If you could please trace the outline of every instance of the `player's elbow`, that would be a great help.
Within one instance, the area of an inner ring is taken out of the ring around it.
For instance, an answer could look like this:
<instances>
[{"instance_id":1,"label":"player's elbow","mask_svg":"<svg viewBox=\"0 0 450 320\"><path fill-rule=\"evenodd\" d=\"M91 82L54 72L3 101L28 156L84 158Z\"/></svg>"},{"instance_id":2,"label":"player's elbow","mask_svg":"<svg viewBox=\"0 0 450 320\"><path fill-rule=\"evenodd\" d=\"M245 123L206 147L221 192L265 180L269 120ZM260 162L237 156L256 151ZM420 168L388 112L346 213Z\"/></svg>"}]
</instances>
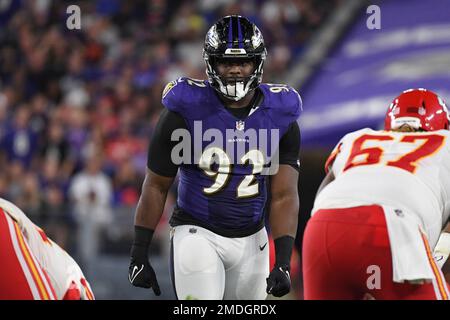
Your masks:
<instances>
[{"instance_id":1,"label":"player's elbow","mask_svg":"<svg viewBox=\"0 0 450 320\"><path fill-rule=\"evenodd\" d=\"M285 191L271 193L273 194L272 195L271 199L272 203L276 203L293 208L299 208L299 197L297 192L292 190L283 190Z\"/></svg>"}]
</instances>

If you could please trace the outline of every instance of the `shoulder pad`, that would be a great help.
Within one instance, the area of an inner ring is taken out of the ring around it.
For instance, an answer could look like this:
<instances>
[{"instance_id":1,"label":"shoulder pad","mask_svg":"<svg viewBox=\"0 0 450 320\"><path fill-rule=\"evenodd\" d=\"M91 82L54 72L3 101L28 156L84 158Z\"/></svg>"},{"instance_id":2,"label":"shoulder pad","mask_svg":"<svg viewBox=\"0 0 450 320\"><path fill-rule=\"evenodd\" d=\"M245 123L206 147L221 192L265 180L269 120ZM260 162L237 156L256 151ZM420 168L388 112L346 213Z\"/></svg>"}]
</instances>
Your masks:
<instances>
[{"instance_id":1,"label":"shoulder pad","mask_svg":"<svg viewBox=\"0 0 450 320\"><path fill-rule=\"evenodd\" d=\"M4 212L10 216L11 218L17 222L21 229L25 228L25 223L28 219L23 211L14 204L13 203L2 198L0 198L0 208L4 210Z\"/></svg>"},{"instance_id":2,"label":"shoulder pad","mask_svg":"<svg viewBox=\"0 0 450 320\"><path fill-rule=\"evenodd\" d=\"M373 133L370 128L364 128L353 131L347 133L342 136L338 144L343 144L348 142L353 143L353 140L360 136L364 134L368 134Z\"/></svg>"},{"instance_id":3,"label":"shoulder pad","mask_svg":"<svg viewBox=\"0 0 450 320\"><path fill-rule=\"evenodd\" d=\"M273 120L277 123L284 124L289 124L297 120L302 110L302 100L298 92L293 88L285 84L261 84L260 88L263 92L265 97L265 101L264 105L273 111Z\"/></svg>"},{"instance_id":4,"label":"shoulder pad","mask_svg":"<svg viewBox=\"0 0 450 320\"><path fill-rule=\"evenodd\" d=\"M350 132L344 135L337 144L329 156L325 163L325 173L328 174L337 156L340 152L343 146L344 146L348 143L353 144L353 142L355 138L363 135L364 134L368 134L373 133L373 130L369 128L364 128L356 131Z\"/></svg>"},{"instance_id":5,"label":"shoulder pad","mask_svg":"<svg viewBox=\"0 0 450 320\"><path fill-rule=\"evenodd\" d=\"M201 80L184 77L181 77L176 80L169 82L164 89L162 95L162 104L171 111L179 113L185 118L199 118L199 112L203 112L207 111L210 88L205 80Z\"/></svg>"}]
</instances>

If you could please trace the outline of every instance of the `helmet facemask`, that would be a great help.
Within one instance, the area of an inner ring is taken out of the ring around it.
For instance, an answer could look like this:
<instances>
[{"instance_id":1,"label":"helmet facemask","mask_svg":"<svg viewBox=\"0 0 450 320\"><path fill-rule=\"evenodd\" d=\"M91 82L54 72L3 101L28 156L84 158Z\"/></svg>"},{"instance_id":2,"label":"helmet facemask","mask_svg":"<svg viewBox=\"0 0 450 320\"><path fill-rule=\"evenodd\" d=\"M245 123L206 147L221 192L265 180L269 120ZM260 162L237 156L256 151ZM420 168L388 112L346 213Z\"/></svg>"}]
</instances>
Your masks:
<instances>
[{"instance_id":1,"label":"helmet facemask","mask_svg":"<svg viewBox=\"0 0 450 320\"><path fill-rule=\"evenodd\" d=\"M244 77L227 77L220 75L216 68L217 63L220 58L208 55L204 52L204 58L207 66L206 71L209 81L216 90L224 97L231 100L238 101L245 97L248 93L256 88L262 82L263 66L265 58L265 52L263 57L256 56L252 58L254 65L254 69L251 75ZM242 59L249 59L245 55ZM231 59L240 59L234 57Z\"/></svg>"}]
</instances>

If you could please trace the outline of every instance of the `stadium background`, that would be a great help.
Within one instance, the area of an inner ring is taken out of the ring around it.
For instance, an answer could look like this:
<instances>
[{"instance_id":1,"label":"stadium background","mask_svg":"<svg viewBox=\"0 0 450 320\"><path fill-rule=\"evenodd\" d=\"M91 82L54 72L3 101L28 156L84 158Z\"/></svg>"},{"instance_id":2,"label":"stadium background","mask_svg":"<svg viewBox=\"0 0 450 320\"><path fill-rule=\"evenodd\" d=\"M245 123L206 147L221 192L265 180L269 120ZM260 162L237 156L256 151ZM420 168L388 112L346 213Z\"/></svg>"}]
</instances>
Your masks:
<instances>
[{"instance_id":1,"label":"stadium background","mask_svg":"<svg viewBox=\"0 0 450 320\"><path fill-rule=\"evenodd\" d=\"M389 101L404 89L415 87L428 87L448 99L450 95L450 3L445 0L395 0L375 1L345 0L254 0L250 1L216 0L193 1L157 0L124 1L114 0L81 1L31 0L0 0L0 197L13 201L80 263L98 299L155 299L152 292L130 286L127 279L128 255L132 239L134 211L145 172L148 143L162 107L160 97L164 84L183 75L203 79L205 75L201 53L204 36L209 26L222 16L241 13L257 24L263 33L269 53L264 72L264 82L287 83L296 88L303 97L304 109L300 119L302 134L302 170L299 184L301 205L297 246L301 248L301 232L311 209L315 193L323 175L323 164L328 153L345 132L368 126L379 129ZM174 299L168 271L168 219L176 197L175 186L169 195L164 215L151 248L152 259L162 290L162 299ZM66 8L73 3L81 8L81 30L68 30ZM381 30L368 30L366 9L374 3L381 9ZM302 299L299 255L294 254L294 290L286 299Z\"/></svg>"}]
</instances>

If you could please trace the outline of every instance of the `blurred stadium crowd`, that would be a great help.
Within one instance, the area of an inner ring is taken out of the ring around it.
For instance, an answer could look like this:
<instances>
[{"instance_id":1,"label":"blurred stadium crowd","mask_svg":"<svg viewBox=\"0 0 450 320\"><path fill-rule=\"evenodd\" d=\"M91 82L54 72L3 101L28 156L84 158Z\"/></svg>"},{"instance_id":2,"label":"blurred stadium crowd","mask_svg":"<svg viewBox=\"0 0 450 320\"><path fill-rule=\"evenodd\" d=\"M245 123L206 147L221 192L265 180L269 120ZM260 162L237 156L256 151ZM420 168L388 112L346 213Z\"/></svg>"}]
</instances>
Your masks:
<instances>
[{"instance_id":1,"label":"blurred stadium crowd","mask_svg":"<svg viewBox=\"0 0 450 320\"><path fill-rule=\"evenodd\" d=\"M131 227L135 207L145 172L148 143L162 107L160 100L163 87L167 82L183 75L205 79L202 49L205 34L209 26L222 16L234 13L245 15L261 27L269 52L264 77L265 82L283 82L283 75L302 50L309 37L339 2L326 0L259 0L247 1L213 0L181 1L159 0L123 1L115 0L79 1L25 0L10 0L0 10L0 196L16 203L59 244L73 254L80 255L76 232L84 222L102 227L113 226L119 213L124 213ZM66 26L66 8L73 3L81 8L81 30L68 30ZM176 198L174 189L167 206L169 211ZM124 244L128 254L130 241Z\"/></svg>"}]
</instances>

